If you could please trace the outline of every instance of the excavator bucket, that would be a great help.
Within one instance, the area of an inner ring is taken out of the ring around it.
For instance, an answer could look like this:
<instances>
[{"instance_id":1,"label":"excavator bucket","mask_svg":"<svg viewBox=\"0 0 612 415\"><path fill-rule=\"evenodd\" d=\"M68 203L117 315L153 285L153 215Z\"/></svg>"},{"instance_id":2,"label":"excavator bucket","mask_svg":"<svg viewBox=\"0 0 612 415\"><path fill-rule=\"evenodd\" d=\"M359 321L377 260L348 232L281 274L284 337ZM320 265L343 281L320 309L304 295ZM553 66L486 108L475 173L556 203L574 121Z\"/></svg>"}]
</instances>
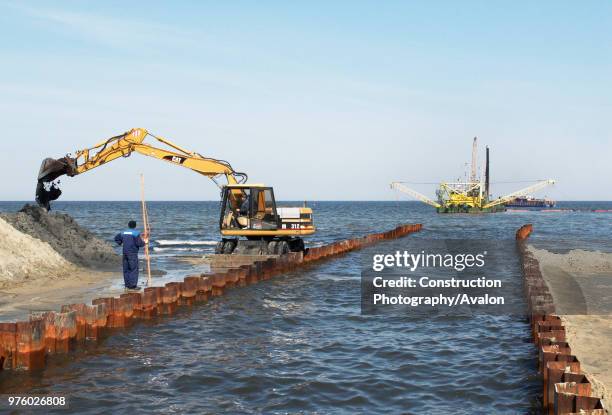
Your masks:
<instances>
[{"instance_id":1,"label":"excavator bucket","mask_svg":"<svg viewBox=\"0 0 612 415\"><path fill-rule=\"evenodd\" d=\"M50 208L50 202L59 198L62 192L54 181L59 177L65 174L73 175L75 164L74 160L68 157L58 159L48 158L43 160L38 174L36 192L36 202L48 211Z\"/></svg>"}]
</instances>

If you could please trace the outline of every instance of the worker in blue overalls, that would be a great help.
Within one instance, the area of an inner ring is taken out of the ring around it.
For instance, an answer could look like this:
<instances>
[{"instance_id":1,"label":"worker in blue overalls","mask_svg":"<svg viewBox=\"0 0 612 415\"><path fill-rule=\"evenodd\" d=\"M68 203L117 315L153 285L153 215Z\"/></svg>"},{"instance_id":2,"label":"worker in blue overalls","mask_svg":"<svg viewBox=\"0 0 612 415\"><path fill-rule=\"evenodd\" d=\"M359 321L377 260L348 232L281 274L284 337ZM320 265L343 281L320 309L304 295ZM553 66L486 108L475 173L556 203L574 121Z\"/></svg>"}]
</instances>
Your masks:
<instances>
[{"instance_id":1,"label":"worker in blue overalls","mask_svg":"<svg viewBox=\"0 0 612 415\"><path fill-rule=\"evenodd\" d=\"M136 222L132 220L128 224L128 229L116 235L114 239L118 245L122 245L123 249L123 270L125 287L128 289L140 289L137 284L138 284L139 265L138 256L139 248L145 246L145 243L148 243L148 236L146 235L141 236L140 232L136 228Z\"/></svg>"}]
</instances>

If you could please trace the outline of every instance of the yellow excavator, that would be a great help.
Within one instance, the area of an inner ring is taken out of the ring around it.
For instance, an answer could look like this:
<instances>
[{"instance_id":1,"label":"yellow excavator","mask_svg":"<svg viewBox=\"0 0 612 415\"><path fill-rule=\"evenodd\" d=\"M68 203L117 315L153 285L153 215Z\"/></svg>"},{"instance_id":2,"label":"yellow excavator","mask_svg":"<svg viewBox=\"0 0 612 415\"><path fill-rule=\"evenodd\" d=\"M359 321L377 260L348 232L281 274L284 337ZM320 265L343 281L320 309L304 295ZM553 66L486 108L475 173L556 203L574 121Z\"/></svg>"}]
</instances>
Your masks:
<instances>
[{"instance_id":1,"label":"yellow excavator","mask_svg":"<svg viewBox=\"0 0 612 415\"><path fill-rule=\"evenodd\" d=\"M39 173L36 191L36 202L49 211L51 201L58 199L61 193L56 179L65 174L71 177L91 170L121 157L128 157L134 152L190 169L211 179L220 187L222 199L219 227L223 238L217 245L215 252L219 254L246 254L281 255L305 250L302 237L314 234L315 230L312 215L312 209L307 207L277 207L272 186L247 183L248 176L244 173L236 172L228 162L203 156L198 153L189 151L166 139L152 134L145 129L136 128L122 134L102 141L89 148L76 151L74 157L68 155L59 159L47 158L43 160ZM166 150L144 142L148 136L171 148ZM224 175L227 183L219 183L217 179Z\"/></svg>"}]
</instances>

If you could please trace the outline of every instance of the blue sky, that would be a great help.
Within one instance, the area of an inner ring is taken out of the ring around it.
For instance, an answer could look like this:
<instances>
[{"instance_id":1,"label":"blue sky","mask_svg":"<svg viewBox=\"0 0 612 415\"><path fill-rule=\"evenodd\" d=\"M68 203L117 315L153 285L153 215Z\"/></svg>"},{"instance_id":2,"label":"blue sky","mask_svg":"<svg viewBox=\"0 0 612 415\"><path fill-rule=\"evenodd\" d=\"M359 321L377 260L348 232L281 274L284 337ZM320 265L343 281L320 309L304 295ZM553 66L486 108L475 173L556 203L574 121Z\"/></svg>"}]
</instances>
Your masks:
<instances>
[{"instance_id":1,"label":"blue sky","mask_svg":"<svg viewBox=\"0 0 612 415\"><path fill-rule=\"evenodd\" d=\"M410 2L64 2L0 2L0 108L2 115L2 200L31 200L41 158L58 157L134 127L143 127L205 155L229 160L237 170L247 171L252 181L274 185L277 199L308 200L393 200L397 197L387 187L391 180L430 182L462 176L470 156L472 136L491 147L493 181L517 181L553 177L559 184L545 194L562 200L612 200L612 3L605 1L574 2L552 1L530 2L464 1ZM66 200L130 200L139 198L139 172L146 175L150 200L215 200L219 195L214 183L186 170L137 155L62 182ZM496 194L512 190L525 184L496 185ZM418 188L432 195L435 185Z\"/></svg>"}]
</instances>

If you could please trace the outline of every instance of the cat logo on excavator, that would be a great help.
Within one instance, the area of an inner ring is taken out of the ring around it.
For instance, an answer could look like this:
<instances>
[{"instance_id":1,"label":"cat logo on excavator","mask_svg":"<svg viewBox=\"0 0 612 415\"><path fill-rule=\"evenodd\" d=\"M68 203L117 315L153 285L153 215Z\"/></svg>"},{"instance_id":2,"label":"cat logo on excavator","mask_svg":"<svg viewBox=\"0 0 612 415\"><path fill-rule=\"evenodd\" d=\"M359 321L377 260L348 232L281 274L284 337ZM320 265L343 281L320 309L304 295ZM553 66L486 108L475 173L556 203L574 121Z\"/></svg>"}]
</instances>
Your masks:
<instances>
[{"instance_id":1,"label":"cat logo on excavator","mask_svg":"<svg viewBox=\"0 0 612 415\"><path fill-rule=\"evenodd\" d=\"M182 164L185 162L185 158L177 156L167 156L163 158L165 159L164 160L170 161L176 164Z\"/></svg>"}]
</instances>

